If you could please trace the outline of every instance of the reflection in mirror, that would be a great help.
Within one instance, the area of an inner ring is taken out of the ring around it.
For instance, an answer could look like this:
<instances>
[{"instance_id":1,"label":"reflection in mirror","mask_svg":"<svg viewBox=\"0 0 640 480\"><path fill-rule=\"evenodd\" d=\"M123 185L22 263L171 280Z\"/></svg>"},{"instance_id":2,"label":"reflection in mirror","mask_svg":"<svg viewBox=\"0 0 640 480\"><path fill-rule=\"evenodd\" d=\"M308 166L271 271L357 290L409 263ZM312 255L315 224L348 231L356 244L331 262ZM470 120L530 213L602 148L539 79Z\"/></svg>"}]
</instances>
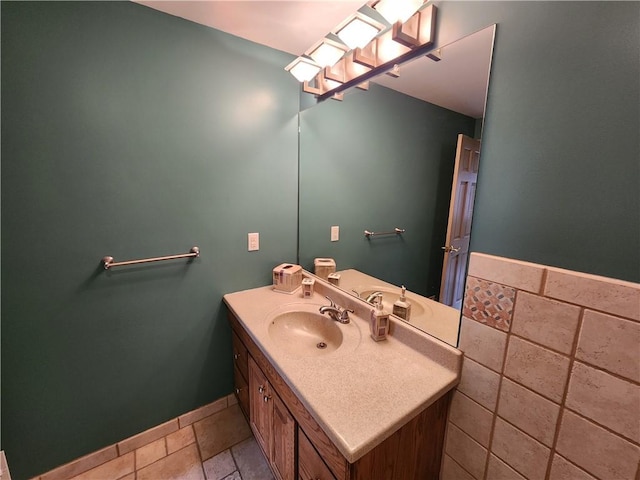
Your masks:
<instances>
[{"instance_id":1,"label":"reflection in mirror","mask_svg":"<svg viewBox=\"0 0 640 480\"><path fill-rule=\"evenodd\" d=\"M448 239L447 232L458 137L480 138L495 29L495 25L433 51L435 59L423 56L400 66L400 78L392 78L387 75L372 80L368 91L353 89L345 92L344 101L327 100L300 112L299 195L299 262L306 270L314 272L314 257L333 257L341 274L340 287L353 294L356 287L345 280L347 270L366 275L376 286L399 290L404 284L415 303L434 307L436 323L446 310L453 316L453 333L443 334L441 330L425 324L418 328L456 346L460 312L436 302L440 294L444 258L457 258L464 278L466 258L458 240ZM363 231L388 232L395 228L405 229L401 234L365 236ZM463 217L469 226L471 212L467 207ZM339 226L338 241L332 234L332 226ZM453 247L445 252L444 246ZM460 281L458 297L462 290Z\"/></svg>"}]
</instances>

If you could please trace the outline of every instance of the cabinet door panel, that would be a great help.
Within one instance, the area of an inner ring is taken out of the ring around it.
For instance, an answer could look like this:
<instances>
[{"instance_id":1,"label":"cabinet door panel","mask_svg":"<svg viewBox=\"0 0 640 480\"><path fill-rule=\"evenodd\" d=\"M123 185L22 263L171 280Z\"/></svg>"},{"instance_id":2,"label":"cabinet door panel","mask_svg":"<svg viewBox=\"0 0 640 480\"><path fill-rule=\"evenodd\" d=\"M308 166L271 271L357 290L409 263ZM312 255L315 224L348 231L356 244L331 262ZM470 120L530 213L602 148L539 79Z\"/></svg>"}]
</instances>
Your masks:
<instances>
[{"instance_id":1,"label":"cabinet door panel","mask_svg":"<svg viewBox=\"0 0 640 480\"><path fill-rule=\"evenodd\" d=\"M250 425L255 435L257 441L267 458L270 456L270 433L273 403L265 400L270 395L268 383L266 379L257 365L250 357L248 366L249 380Z\"/></svg>"},{"instance_id":2,"label":"cabinet door panel","mask_svg":"<svg viewBox=\"0 0 640 480\"><path fill-rule=\"evenodd\" d=\"M275 392L271 401L273 401L273 431L271 457L272 466L276 477L280 480L295 480L295 449L296 429L295 420Z\"/></svg>"},{"instance_id":3,"label":"cabinet door panel","mask_svg":"<svg viewBox=\"0 0 640 480\"><path fill-rule=\"evenodd\" d=\"M336 480L318 453L302 431L299 428L298 433L298 470L299 480Z\"/></svg>"}]
</instances>

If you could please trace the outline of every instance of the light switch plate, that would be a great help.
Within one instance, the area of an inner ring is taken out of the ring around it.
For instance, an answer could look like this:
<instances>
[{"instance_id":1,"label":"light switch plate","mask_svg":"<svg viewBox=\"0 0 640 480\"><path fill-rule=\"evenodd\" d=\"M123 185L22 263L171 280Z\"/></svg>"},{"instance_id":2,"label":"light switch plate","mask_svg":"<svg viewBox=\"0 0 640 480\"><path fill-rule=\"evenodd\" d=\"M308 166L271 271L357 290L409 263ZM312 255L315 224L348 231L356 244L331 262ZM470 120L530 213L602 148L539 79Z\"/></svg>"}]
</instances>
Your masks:
<instances>
[{"instance_id":1,"label":"light switch plate","mask_svg":"<svg viewBox=\"0 0 640 480\"><path fill-rule=\"evenodd\" d=\"M331 226L331 241L334 242L339 240L339 226Z\"/></svg>"},{"instance_id":2,"label":"light switch plate","mask_svg":"<svg viewBox=\"0 0 640 480\"><path fill-rule=\"evenodd\" d=\"M255 232L257 233L248 233L248 251L258 251L259 249L259 233Z\"/></svg>"}]
</instances>

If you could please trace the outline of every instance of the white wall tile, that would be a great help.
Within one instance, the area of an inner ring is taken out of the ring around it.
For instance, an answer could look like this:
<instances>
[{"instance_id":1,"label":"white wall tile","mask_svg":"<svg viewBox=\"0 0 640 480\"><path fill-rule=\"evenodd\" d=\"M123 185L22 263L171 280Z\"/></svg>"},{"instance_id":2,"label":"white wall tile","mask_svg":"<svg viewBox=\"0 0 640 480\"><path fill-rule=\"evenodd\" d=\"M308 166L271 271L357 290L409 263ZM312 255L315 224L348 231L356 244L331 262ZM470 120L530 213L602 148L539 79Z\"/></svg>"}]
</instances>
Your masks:
<instances>
[{"instance_id":1,"label":"white wall tile","mask_svg":"<svg viewBox=\"0 0 640 480\"><path fill-rule=\"evenodd\" d=\"M640 459L640 448L624 439L567 410L564 410L560 431L556 447L558 453L596 477L601 479L634 480Z\"/></svg>"},{"instance_id":2,"label":"white wall tile","mask_svg":"<svg viewBox=\"0 0 640 480\"><path fill-rule=\"evenodd\" d=\"M468 275L473 276L534 293L540 293L545 267L537 264L474 252L470 255L470 261Z\"/></svg>"},{"instance_id":3,"label":"white wall tile","mask_svg":"<svg viewBox=\"0 0 640 480\"><path fill-rule=\"evenodd\" d=\"M526 480L526 479L497 457L491 453L487 470L487 479L490 480Z\"/></svg>"},{"instance_id":4,"label":"white wall tile","mask_svg":"<svg viewBox=\"0 0 640 480\"><path fill-rule=\"evenodd\" d=\"M465 356L474 360L483 365L488 367L497 372L501 372L503 364L507 337L506 333L481 323L477 321L462 317L460 333L460 340L458 348L464 352Z\"/></svg>"},{"instance_id":5,"label":"white wall tile","mask_svg":"<svg viewBox=\"0 0 640 480\"><path fill-rule=\"evenodd\" d=\"M582 308L576 306L521 291L517 293L513 318L512 319L511 332L545 346L566 354L571 354Z\"/></svg>"},{"instance_id":6,"label":"white wall tile","mask_svg":"<svg viewBox=\"0 0 640 480\"><path fill-rule=\"evenodd\" d=\"M640 323L588 310L585 311L576 353L576 358L627 378L640 383Z\"/></svg>"},{"instance_id":7,"label":"white wall tile","mask_svg":"<svg viewBox=\"0 0 640 480\"><path fill-rule=\"evenodd\" d=\"M502 384L498 406L498 415L549 447L552 446L560 410L559 405L504 377Z\"/></svg>"},{"instance_id":8,"label":"white wall tile","mask_svg":"<svg viewBox=\"0 0 640 480\"><path fill-rule=\"evenodd\" d=\"M597 310L635 320L640 322L640 284L582 273L559 269L549 268L544 290L544 295L557 299L591 308Z\"/></svg>"},{"instance_id":9,"label":"white wall tile","mask_svg":"<svg viewBox=\"0 0 640 480\"><path fill-rule=\"evenodd\" d=\"M487 450L465 433L454 425L449 422L448 426L445 452L471 474L476 479L481 480L484 473L487 453Z\"/></svg>"},{"instance_id":10,"label":"white wall tile","mask_svg":"<svg viewBox=\"0 0 640 480\"><path fill-rule=\"evenodd\" d=\"M559 403L562 398L568 375L569 365L569 358L565 356L513 336L509 340L505 371L505 375L552 400Z\"/></svg>"},{"instance_id":11,"label":"white wall tile","mask_svg":"<svg viewBox=\"0 0 640 480\"><path fill-rule=\"evenodd\" d=\"M464 358L460 380L457 389L466 395L491 411L495 411L498 393L498 389L500 380L500 375L489 369L468 358Z\"/></svg>"},{"instance_id":12,"label":"white wall tile","mask_svg":"<svg viewBox=\"0 0 640 480\"><path fill-rule=\"evenodd\" d=\"M544 480L551 450L498 417L495 424L493 440L491 451L493 453L529 480Z\"/></svg>"},{"instance_id":13,"label":"white wall tile","mask_svg":"<svg viewBox=\"0 0 640 480\"><path fill-rule=\"evenodd\" d=\"M640 386L623 380L579 362L575 362L572 370L566 403L566 407L571 409L592 420L636 442L640 442Z\"/></svg>"},{"instance_id":14,"label":"white wall tile","mask_svg":"<svg viewBox=\"0 0 640 480\"><path fill-rule=\"evenodd\" d=\"M549 477L549 480L596 480L595 478L571 463L559 455L555 454L552 462L552 466Z\"/></svg>"},{"instance_id":15,"label":"white wall tile","mask_svg":"<svg viewBox=\"0 0 640 480\"><path fill-rule=\"evenodd\" d=\"M453 397L450 409L449 420L451 422L473 438L482 445L488 447L493 419L493 413L488 410L456 390Z\"/></svg>"}]
</instances>

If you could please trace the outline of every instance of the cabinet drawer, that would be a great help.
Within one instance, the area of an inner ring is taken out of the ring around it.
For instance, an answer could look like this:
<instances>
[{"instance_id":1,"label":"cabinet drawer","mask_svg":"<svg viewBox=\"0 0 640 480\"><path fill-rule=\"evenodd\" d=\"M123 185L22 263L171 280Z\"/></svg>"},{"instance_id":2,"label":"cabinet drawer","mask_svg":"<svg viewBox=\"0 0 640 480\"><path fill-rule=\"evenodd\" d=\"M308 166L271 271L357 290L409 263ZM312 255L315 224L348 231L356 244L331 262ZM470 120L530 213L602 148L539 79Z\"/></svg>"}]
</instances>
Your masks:
<instances>
[{"instance_id":1,"label":"cabinet drawer","mask_svg":"<svg viewBox=\"0 0 640 480\"><path fill-rule=\"evenodd\" d=\"M245 346L235 332L232 332L232 347L234 363L234 366L237 367L240 372L243 376L246 382L248 379L248 352Z\"/></svg>"},{"instance_id":2,"label":"cabinet drawer","mask_svg":"<svg viewBox=\"0 0 640 480\"><path fill-rule=\"evenodd\" d=\"M329 469L301 429L298 429L298 476L299 480L336 480Z\"/></svg>"},{"instance_id":3,"label":"cabinet drawer","mask_svg":"<svg viewBox=\"0 0 640 480\"><path fill-rule=\"evenodd\" d=\"M234 376L235 394L238 400L239 405L242 411L247 419L249 418L249 393L248 384L246 380L239 371L239 369L234 364Z\"/></svg>"}]
</instances>

